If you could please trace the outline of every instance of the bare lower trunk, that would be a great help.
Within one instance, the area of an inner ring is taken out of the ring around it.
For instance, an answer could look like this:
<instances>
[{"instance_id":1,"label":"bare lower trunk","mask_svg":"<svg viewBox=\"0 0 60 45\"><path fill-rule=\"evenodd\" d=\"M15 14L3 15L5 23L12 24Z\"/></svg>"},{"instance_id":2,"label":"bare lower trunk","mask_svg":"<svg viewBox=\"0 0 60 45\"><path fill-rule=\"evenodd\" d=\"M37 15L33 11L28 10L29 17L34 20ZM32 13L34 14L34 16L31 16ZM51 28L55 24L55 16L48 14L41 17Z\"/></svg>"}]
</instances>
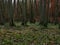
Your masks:
<instances>
[{"instance_id":1,"label":"bare lower trunk","mask_svg":"<svg viewBox=\"0 0 60 45\"><path fill-rule=\"evenodd\" d=\"M12 4L12 0L8 0L8 10L9 12L8 13L10 21L10 26L15 26L13 18L14 13L14 9Z\"/></svg>"},{"instance_id":2,"label":"bare lower trunk","mask_svg":"<svg viewBox=\"0 0 60 45\"><path fill-rule=\"evenodd\" d=\"M27 0L22 0L22 25L27 25Z\"/></svg>"},{"instance_id":3,"label":"bare lower trunk","mask_svg":"<svg viewBox=\"0 0 60 45\"><path fill-rule=\"evenodd\" d=\"M0 25L4 25L4 20L5 22L4 17L4 0L1 0L0 3Z\"/></svg>"}]
</instances>

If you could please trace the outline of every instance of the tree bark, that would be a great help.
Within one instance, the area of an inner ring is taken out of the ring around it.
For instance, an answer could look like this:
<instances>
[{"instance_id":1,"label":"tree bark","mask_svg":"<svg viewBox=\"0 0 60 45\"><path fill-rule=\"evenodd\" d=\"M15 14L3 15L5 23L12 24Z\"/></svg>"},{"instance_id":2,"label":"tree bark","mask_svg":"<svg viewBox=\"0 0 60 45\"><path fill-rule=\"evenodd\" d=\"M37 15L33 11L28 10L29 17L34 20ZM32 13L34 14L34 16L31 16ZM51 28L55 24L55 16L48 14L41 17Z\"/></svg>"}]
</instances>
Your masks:
<instances>
[{"instance_id":1,"label":"tree bark","mask_svg":"<svg viewBox=\"0 0 60 45\"><path fill-rule=\"evenodd\" d=\"M8 0L8 13L10 21L10 26L15 26L14 21L13 14L14 16L14 11L12 3L12 0Z\"/></svg>"},{"instance_id":2,"label":"tree bark","mask_svg":"<svg viewBox=\"0 0 60 45\"><path fill-rule=\"evenodd\" d=\"M40 0L40 24L41 24L46 27L47 27L47 21L46 10L46 0Z\"/></svg>"},{"instance_id":3,"label":"tree bark","mask_svg":"<svg viewBox=\"0 0 60 45\"><path fill-rule=\"evenodd\" d=\"M55 25L58 24L57 18L58 16L58 0L56 0L55 3L55 15L54 19L55 17L55 23L54 21Z\"/></svg>"},{"instance_id":4,"label":"tree bark","mask_svg":"<svg viewBox=\"0 0 60 45\"><path fill-rule=\"evenodd\" d=\"M22 25L26 26L27 24L27 20L26 15L27 17L27 0L22 0Z\"/></svg>"},{"instance_id":5,"label":"tree bark","mask_svg":"<svg viewBox=\"0 0 60 45\"><path fill-rule=\"evenodd\" d=\"M0 25L4 25L5 20L4 19L4 0L0 0Z\"/></svg>"}]
</instances>

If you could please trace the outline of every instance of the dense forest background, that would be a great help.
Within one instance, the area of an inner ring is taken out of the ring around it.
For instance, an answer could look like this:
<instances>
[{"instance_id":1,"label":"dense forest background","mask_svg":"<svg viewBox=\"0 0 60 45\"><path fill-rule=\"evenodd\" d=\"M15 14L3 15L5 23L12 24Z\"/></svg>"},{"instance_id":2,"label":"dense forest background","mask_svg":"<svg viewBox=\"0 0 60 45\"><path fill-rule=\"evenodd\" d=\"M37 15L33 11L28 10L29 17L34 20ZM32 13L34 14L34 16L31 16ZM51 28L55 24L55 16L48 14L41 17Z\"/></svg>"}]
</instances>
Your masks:
<instances>
[{"instance_id":1,"label":"dense forest background","mask_svg":"<svg viewBox=\"0 0 60 45\"><path fill-rule=\"evenodd\" d=\"M15 1L11 0L0 0L0 24L4 24L5 22L9 22L12 27L14 25L14 21L21 21L22 23L22 25L26 25L27 21L28 22L32 23L39 22L39 24L41 24L45 26L47 26L48 22L49 23L59 24L59 28L60 26L60 0L16 0L18 1L14 0Z\"/></svg>"}]
</instances>

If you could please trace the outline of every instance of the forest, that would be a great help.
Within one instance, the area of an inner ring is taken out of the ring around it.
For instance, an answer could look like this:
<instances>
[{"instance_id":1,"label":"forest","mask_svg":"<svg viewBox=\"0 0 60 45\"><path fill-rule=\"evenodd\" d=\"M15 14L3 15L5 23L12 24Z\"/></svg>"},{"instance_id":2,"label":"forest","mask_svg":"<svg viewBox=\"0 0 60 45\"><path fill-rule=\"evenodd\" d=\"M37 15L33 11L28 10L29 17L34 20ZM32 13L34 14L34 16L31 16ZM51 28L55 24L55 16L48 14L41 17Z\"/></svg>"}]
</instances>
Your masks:
<instances>
[{"instance_id":1,"label":"forest","mask_svg":"<svg viewBox=\"0 0 60 45\"><path fill-rule=\"evenodd\" d=\"M60 33L60 0L0 0L0 35L1 37L0 38L1 42L0 40L0 45L60 45L60 35L59 37Z\"/></svg>"},{"instance_id":2,"label":"forest","mask_svg":"<svg viewBox=\"0 0 60 45\"><path fill-rule=\"evenodd\" d=\"M39 22L39 25L43 25L43 26L47 27L48 23L51 23L58 24L58 25L60 29L60 1L58 0L45 0L47 1L41 0L16 0L18 1L14 0L14 2L11 0L1 0L0 3L0 24L2 25L6 23L7 22L9 22L10 26L14 26L15 24L14 23L15 21L20 22L22 22L22 25L27 25L27 21L28 22L32 23Z\"/></svg>"}]
</instances>

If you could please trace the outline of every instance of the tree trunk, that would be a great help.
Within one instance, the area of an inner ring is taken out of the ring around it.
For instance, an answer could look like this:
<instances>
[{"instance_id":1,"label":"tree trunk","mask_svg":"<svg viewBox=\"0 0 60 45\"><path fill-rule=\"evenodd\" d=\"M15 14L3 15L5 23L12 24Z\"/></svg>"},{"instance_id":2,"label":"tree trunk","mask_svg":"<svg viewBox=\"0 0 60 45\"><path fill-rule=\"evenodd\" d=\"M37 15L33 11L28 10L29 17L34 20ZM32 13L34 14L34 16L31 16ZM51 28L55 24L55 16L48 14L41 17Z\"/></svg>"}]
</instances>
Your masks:
<instances>
[{"instance_id":1,"label":"tree trunk","mask_svg":"<svg viewBox=\"0 0 60 45\"><path fill-rule=\"evenodd\" d=\"M58 16L58 0L56 0L55 3L55 18L54 16L55 20L55 25L58 24L57 18Z\"/></svg>"},{"instance_id":2,"label":"tree trunk","mask_svg":"<svg viewBox=\"0 0 60 45\"><path fill-rule=\"evenodd\" d=\"M4 20L5 22L4 17L4 0L1 0L0 3L0 25L4 25Z\"/></svg>"},{"instance_id":3,"label":"tree trunk","mask_svg":"<svg viewBox=\"0 0 60 45\"><path fill-rule=\"evenodd\" d=\"M38 24L42 24L42 0L40 0L39 3L39 9L40 19L40 23Z\"/></svg>"},{"instance_id":4,"label":"tree trunk","mask_svg":"<svg viewBox=\"0 0 60 45\"><path fill-rule=\"evenodd\" d=\"M27 0L22 0L22 25L26 26L27 22L26 15L27 17Z\"/></svg>"},{"instance_id":5,"label":"tree trunk","mask_svg":"<svg viewBox=\"0 0 60 45\"><path fill-rule=\"evenodd\" d=\"M46 10L46 0L44 0L44 5L42 11L42 15L44 15L43 18L43 24L46 28L47 26L47 21Z\"/></svg>"},{"instance_id":6,"label":"tree trunk","mask_svg":"<svg viewBox=\"0 0 60 45\"><path fill-rule=\"evenodd\" d=\"M47 21L46 10L46 0L40 0L40 24L41 24L46 27L47 27Z\"/></svg>"},{"instance_id":7,"label":"tree trunk","mask_svg":"<svg viewBox=\"0 0 60 45\"><path fill-rule=\"evenodd\" d=\"M35 21L34 20L34 16L33 5L33 0L30 0L30 23L34 23Z\"/></svg>"},{"instance_id":8,"label":"tree trunk","mask_svg":"<svg viewBox=\"0 0 60 45\"><path fill-rule=\"evenodd\" d=\"M47 0L46 7L46 15L47 17L46 18L48 24L49 22L49 6L50 0Z\"/></svg>"},{"instance_id":9,"label":"tree trunk","mask_svg":"<svg viewBox=\"0 0 60 45\"><path fill-rule=\"evenodd\" d=\"M12 0L8 0L8 13L10 21L10 26L15 26L13 18L14 12L13 5L12 4Z\"/></svg>"}]
</instances>

